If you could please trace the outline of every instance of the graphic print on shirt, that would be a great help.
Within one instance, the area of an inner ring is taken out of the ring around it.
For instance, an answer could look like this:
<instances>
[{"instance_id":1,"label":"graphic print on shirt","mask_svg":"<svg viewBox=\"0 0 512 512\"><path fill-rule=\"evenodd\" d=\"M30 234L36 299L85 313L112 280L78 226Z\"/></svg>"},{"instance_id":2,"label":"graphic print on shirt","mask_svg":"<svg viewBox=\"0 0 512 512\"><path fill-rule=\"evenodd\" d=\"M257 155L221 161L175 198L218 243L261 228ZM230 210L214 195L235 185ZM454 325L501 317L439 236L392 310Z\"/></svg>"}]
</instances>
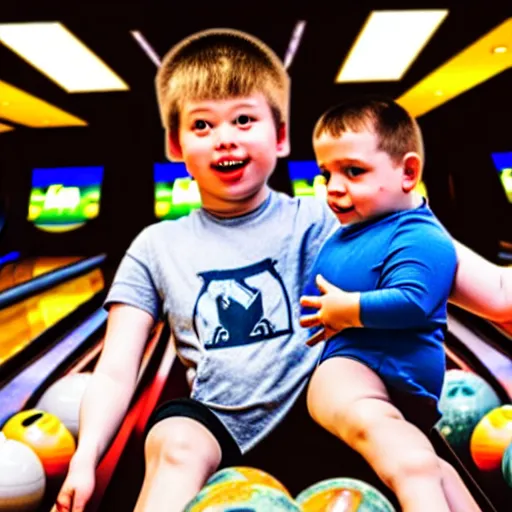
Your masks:
<instances>
[{"instance_id":1,"label":"graphic print on shirt","mask_svg":"<svg viewBox=\"0 0 512 512\"><path fill-rule=\"evenodd\" d=\"M193 321L196 334L206 348L211 349L232 347L261 341L292 333L292 325L290 301L281 277L275 267L277 261L268 259L246 267L226 270L210 271L198 274L203 281L194 309Z\"/></svg>"}]
</instances>

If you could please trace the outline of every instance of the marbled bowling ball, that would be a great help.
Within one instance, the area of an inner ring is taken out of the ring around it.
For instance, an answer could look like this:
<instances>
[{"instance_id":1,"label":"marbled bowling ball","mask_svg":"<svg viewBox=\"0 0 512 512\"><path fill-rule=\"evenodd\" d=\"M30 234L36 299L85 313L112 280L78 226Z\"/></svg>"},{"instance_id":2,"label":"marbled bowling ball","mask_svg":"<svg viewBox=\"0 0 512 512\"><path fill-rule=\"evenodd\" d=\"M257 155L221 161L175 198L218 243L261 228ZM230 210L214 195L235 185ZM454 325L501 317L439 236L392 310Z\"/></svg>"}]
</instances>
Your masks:
<instances>
[{"instance_id":1,"label":"marbled bowling ball","mask_svg":"<svg viewBox=\"0 0 512 512\"><path fill-rule=\"evenodd\" d=\"M3 432L8 439L13 439L21 442L32 448L42 462L47 477L60 479L66 475L70 460L75 451L76 446L74 438L61 421L54 415L35 409L31 409L16 414L7 421L3 428Z\"/></svg>"},{"instance_id":2,"label":"marbled bowling ball","mask_svg":"<svg viewBox=\"0 0 512 512\"><path fill-rule=\"evenodd\" d=\"M492 471L500 469L503 457L506 449L512 441L512 405L505 405L491 411L486 415L482 419L475 428L471 437L470 444L470 449L472 458L478 468L484 471Z\"/></svg>"},{"instance_id":3,"label":"marbled bowling ball","mask_svg":"<svg viewBox=\"0 0 512 512\"><path fill-rule=\"evenodd\" d=\"M505 481L509 487L512 487L512 443L510 443L504 453L502 460L501 470Z\"/></svg>"},{"instance_id":4,"label":"marbled bowling ball","mask_svg":"<svg viewBox=\"0 0 512 512\"><path fill-rule=\"evenodd\" d=\"M501 405L500 399L490 385L481 377L473 373L460 370L449 370L446 375L439 403L439 407L443 415L436 425L437 429L453 448L460 454L469 452L470 439L473 431L478 422L490 411Z\"/></svg>"},{"instance_id":5,"label":"marbled bowling ball","mask_svg":"<svg viewBox=\"0 0 512 512\"><path fill-rule=\"evenodd\" d=\"M277 489L289 495L289 492L281 482L268 473L262 470L250 467L242 466L235 466L222 469L214 474L210 478L206 483L204 487L228 482L243 481L263 485Z\"/></svg>"},{"instance_id":6,"label":"marbled bowling ball","mask_svg":"<svg viewBox=\"0 0 512 512\"><path fill-rule=\"evenodd\" d=\"M303 491L297 496L296 500L303 512L316 512L320 511L329 512L335 512L339 511L348 512L395 512L395 509L385 496L372 486L362 481L349 478L335 478L322 481L311 486Z\"/></svg>"},{"instance_id":7,"label":"marbled bowling ball","mask_svg":"<svg viewBox=\"0 0 512 512\"><path fill-rule=\"evenodd\" d=\"M198 494L185 508L183 512L266 512L270 511L281 512L301 512L300 508L288 494L272 487L241 480L237 481L225 482L206 486Z\"/></svg>"}]
</instances>

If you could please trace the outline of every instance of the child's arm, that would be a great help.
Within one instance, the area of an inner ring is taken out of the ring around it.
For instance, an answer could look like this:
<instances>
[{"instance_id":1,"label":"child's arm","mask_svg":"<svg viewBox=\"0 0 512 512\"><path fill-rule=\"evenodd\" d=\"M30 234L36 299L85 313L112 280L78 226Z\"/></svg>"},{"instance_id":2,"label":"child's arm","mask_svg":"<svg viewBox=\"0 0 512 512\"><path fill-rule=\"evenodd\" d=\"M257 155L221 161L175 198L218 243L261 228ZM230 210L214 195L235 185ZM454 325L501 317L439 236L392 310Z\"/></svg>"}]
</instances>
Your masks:
<instances>
[{"instance_id":1,"label":"child's arm","mask_svg":"<svg viewBox=\"0 0 512 512\"><path fill-rule=\"evenodd\" d=\"M510 322L512 318L512 267L501 267L491 263L457 241L454 241L457 253L458 265L454 286L449 301L477 315L499 322Z\"/></svg>"},{"instance_id":2,"label":"child's arm","mask_svg":"<svg viewBox=\"0 0 512 512\"><path fill-rule=\"evenodd\" d=\"M110 309L105 340L101 355L83 398L80 413L80 433L77 451L94 457L97 463L124 416L134 392L143 352L154 322L153 317L145 311L134 307L122 304L113 304Z\"/></svg>"},{"instance_id":3,"label":"child's arm","mask_svg":"<svg viewBox=\"0 0 512 512\"><path fill-rule=\"evenodd\" d=\"M79 442L75 453L70 463L68 474L57 498L57 510L61 511L78 510L88 502L94 489L94 471L100 459L118 428L127 410L135 389L136 381L145 345L154 322L153 317L145 311L123 304L114 304L110 309L104 346L100 357L83 397L80 410Z\"/></svg>"},{"instance_id":4,"label":"child's arm","mask_svg":"<svg viewBox=\"0 0 512 512\"><path fill-rule=\"evenodd\" d=\"M390 245L381 273L379 289L362 292L347 292L327 282L322 277L317 284L323 294L319 297L308 296L301 299L302 306L316 308L318 313L302 317L300 322L303 327L324 326L307 343L311 345L349 327L365 327L383 329L405 329L426 326L433 311L446 301L451 288L456 267L456 254L451 240L432 225L428 224L415 225L406 224L399 227Z\"/></svg>"}]
</instances>

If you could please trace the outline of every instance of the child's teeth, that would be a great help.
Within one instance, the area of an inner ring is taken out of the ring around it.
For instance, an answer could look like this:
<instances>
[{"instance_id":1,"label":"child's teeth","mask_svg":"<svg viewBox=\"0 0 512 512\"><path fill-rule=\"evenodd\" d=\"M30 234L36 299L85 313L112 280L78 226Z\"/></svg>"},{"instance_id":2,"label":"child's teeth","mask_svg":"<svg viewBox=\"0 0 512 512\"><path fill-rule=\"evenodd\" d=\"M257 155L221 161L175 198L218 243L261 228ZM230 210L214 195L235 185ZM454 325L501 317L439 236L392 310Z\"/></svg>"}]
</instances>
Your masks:
<instances>
[{"instance_id":1,"label":"child's teeth","mask_svg":"<svg viewBox=\"0 0 512 512\"><path fill-rule=\"evenodd\" d=\"M238 165L242 163L241 161L230 161L228 162L221 162L220 165L226 167L232 166L234 165Z\"/></svg>"}]
</instances>

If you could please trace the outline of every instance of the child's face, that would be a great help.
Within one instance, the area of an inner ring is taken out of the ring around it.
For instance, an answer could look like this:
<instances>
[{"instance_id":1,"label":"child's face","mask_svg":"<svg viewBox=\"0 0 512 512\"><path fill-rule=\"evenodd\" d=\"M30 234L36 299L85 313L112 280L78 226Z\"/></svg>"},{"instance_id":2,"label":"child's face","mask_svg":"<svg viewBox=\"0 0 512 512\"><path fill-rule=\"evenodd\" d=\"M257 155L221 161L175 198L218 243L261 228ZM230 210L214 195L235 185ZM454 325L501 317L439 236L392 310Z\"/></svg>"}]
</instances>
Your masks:
<instances>
[{"instance_id":1,"label":"child's face","mask_svg":"<svg viewBox=\"0 0 512 512\"><path fill-rule=\"evenodd\" d=\"M341 224L353 224L376 216L403 208L407 191L410 187L405 176L403 163L395 164L387 153L378 149L379 140L377 135L370 131L353 132L348 130L339 137L334 137L324 132L320 137L314 140L314 146L317 162L327 178L327 200L330 207L337 217Z\"/></svg>"},{"instance_id":2,"label":"child's face","mask_svg":"<svg viewBox=\"0 0 512 512\"><path fill-rule=\"evenodd\" d=\"M197 182L201 195L203 206L213 212L233 215L245 213L257 207L266 197L267 190L266 183L275 167L278 156L285 156L287 149L287 138L285 128L277 131L269 104L263 94L255 94L250 96L223 100L186 101L180 114L179 144L171 144L171 153L182 158L189 172Z\"/></svg>"}]
</instances>

